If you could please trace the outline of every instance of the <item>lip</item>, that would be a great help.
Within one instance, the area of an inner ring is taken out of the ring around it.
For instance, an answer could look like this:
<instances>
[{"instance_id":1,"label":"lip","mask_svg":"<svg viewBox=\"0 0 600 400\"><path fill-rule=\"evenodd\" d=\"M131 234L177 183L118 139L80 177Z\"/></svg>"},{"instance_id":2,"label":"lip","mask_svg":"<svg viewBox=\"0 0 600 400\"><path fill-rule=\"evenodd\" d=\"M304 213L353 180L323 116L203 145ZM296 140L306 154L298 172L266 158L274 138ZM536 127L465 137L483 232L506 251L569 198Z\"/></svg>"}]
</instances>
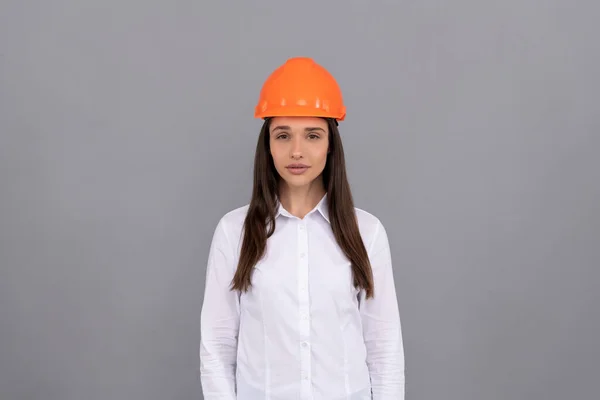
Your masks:
<instances>
[{"instance_id":1,"label":"lip","mask_svg":"<svg viewBox=\"0 0 600 400\"><path fill-rule=\"evenodd\" d=\"M298 175L302 174L310 167L304 164L297 163L295 164L291 164L287 166L286 167L291 174Z\"/></svg>"}]
</instances>

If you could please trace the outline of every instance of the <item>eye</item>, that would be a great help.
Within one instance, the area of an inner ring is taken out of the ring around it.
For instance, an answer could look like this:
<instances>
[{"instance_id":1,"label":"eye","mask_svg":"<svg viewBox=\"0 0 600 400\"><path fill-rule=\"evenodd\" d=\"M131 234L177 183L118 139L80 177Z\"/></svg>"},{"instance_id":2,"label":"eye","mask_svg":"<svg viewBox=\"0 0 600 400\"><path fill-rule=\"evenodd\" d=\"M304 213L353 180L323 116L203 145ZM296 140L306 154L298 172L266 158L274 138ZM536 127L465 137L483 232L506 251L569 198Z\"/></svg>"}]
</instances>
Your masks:
<instances>
[{"instance_id":1,"label":"eye","mask_svg":"<svg viewBox=\"0 0 600 400\"><path fill-rule=\"evenodd\" d=\"M276 138L277 139L285 139L289 136L288 135L284 133L284 134L277 135Z\"/></svg>"},{"instance_id":2,"label":"eye","mask_svg":"<svg viewBox=\"0 0 600 400\"><path fill-rule=\"evenodd\" d=\"M320 136L316 134L310 134L309 137L311 140L315 140L320 139Z\"/></svg>"}]
</instances>

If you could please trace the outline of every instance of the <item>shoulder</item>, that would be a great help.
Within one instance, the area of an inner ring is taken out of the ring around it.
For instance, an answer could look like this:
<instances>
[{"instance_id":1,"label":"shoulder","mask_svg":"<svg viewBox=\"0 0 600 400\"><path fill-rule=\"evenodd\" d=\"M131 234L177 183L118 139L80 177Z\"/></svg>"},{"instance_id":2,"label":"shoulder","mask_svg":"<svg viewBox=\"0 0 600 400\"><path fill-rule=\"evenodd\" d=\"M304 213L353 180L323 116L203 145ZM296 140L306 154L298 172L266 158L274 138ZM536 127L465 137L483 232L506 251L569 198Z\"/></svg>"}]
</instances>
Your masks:
<instances>
[{"instance_id":1,"label":"shoulder","mask_svg":"<svg viewBox=\"0 0 600 400\"><path fill-rule=\"evenodd\" d=\"M249 204L230 210L220 217L220 218L215 229L215 235L220 235L225 237L232 245L236 245L242 231L244 222L249 208Z\"/></svg>"},{"instance_id":2,"label":"shoulder","mask_svg":"<svg viewBox=\"0 0 600 400\"><path fill-rule=\"evenodd\" d=\"M232 226L243 225L245 219L249 208L249 204L233 209L224 214L220 219L219 223L229 227Z\"/></svg>"},{"instance_id":3,"label":"shoulder","mask_svg":"<svg viewBox=\"0 0 600 400\"><path fill-rule=\"evenodd\" d=\"M387 241L387 236L385 228L381 220L375 215L361 208L355 207L355 211L361 235L368 251L371 250L377 241L381 241L382 238Z\"/></svg>"},{"instance_id":4,"label":"shoulder","mask_svg":"<svg viewBox=\"0 0 600 400\"><path fill-rule=\"evenodd\" d=\"M383 225L381 221L378 217L371 213L361 208L355 207L355 211L358 223L359 224L359 228L367 234L373 234L383 227Z\"/></svg>"}]
</instances>

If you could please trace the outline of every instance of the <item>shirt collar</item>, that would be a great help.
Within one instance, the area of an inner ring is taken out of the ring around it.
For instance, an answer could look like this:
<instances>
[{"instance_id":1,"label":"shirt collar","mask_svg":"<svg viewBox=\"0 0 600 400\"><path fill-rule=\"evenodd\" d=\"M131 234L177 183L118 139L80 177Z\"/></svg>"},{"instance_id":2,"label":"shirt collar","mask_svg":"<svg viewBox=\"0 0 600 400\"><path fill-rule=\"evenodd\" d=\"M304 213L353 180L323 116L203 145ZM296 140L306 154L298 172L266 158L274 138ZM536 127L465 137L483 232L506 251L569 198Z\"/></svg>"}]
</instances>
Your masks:
<instances>
[{"instance_id":1,"label":"shirt collar","mask_svg":"<svg viewBox=\"0 0 600 400\"><path fill-rule=\"evenodd\" d=\"M309 215L314 212L317 211L323 216L328 223L330 223L328 206L327 201L327 192L319 202L307 215ZM277 211L275 217L276 218L281 215L288 217L297 218L289 213L281 204L278 199L277 204Z\"/></svg>"}]
</instances>

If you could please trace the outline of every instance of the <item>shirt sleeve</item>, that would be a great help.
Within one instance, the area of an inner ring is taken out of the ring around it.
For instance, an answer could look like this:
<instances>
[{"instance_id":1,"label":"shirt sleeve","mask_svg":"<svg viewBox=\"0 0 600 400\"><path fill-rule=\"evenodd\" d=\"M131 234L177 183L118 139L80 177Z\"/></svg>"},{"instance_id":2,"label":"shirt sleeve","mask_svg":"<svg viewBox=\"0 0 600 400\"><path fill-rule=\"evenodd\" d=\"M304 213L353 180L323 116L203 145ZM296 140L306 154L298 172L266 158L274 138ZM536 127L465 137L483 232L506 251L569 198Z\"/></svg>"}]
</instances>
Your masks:
<instances>
[{"instance_id":1,"label":"shirt sleeve","mask_svg":"<svg viewBox=\"0 0 600 400\"><path fill-rule=\"evenodd\" d=\"M365 300L365 292L361 290L360 312L363 325L363 334L367 352L367 363L370 374L373 400L405 400L405 367L404 352L400 318L393 273L390 250L387 234L383 225L379 221L370 247L369 256L372 267L374 279L374 297Z\"/></svg>"},{"instance_id":2,"label":"shirt sleeve","mask_svg":"<svg viewBox=\"0 0 600 400\"><path fill-rule=\"evenodd\" d=\"M238 293L229 289L236 268L234 252L226 232L223 219L220 220L214 232L209 252L206 274L204 299L201 312L200 331L200 371L203 396L207 400L235 400L236 396L235 378L239 321L240 310Z\"/></svg>"}]
</instances>

